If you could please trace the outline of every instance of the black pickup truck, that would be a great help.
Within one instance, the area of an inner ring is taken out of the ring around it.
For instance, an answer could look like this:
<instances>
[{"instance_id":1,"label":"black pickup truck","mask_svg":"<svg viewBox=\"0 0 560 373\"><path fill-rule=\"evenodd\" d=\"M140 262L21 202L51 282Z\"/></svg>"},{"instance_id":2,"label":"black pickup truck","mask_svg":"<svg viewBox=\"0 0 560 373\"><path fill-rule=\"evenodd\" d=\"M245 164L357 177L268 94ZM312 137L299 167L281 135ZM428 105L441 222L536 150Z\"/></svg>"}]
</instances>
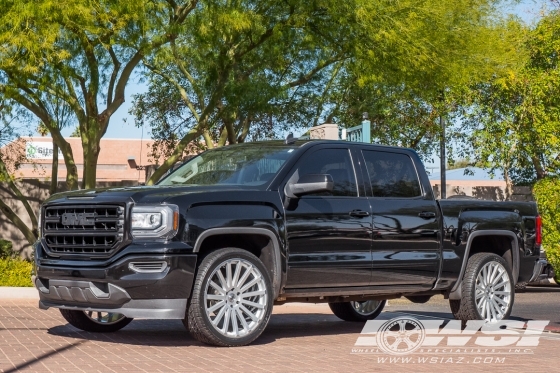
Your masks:
<instances>
[{"instance_id":1,"label":"black pickup truck","mask_svg":"<svg viewBox=\"0 0 560 373\"><path fill-rule=\"evenodd\" d=\"M254 341L267 326L273 306L289 302L327 302L335 315L346 321L364 321L377 317L388 299L402 297L421 304L440 293L450 300L451 311L457 319L496 322L511 315L516 285L530 282L539 255L541 240L541 223L535 203L481 201L470 199L436 200L423 165L414 150L340 141L273 141L235 145L207 151L182 165L154 186L75 191L54 195L43 204L40 215L41 238L36 245L34 283L39 291L41 308L58 307L66 320L75 327L91 332L109 332L121 329L134 318L181 319L195 338L203 342L221 346L240 346Z\"/></svg>"}]
</instances>

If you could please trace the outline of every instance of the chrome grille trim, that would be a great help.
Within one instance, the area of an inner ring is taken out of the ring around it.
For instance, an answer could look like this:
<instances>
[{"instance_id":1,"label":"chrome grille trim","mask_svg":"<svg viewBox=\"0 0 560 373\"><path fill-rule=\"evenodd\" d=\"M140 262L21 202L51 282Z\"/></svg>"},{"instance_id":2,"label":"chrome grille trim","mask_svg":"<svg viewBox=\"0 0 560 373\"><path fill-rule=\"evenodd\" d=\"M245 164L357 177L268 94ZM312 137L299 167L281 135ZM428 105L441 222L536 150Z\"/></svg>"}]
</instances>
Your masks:
<instances>
[{"instance_id":1,"label":"chrome grille trim","mask_svg":"<svg viewBox=\"0 0 560 373\"><path fill-rule=\"evenodd\" d=\"M42 232L42 240L49 252L56 256L70 256L105 257L113 254L120 246L124 240L125 212L124 206L116 205L95 205L68 205L48 206L43 209Z\"/></svg>"},{"instance_id":2,"label":"chrome grille trim","mask_svg":"<svg viewBox=\"0 0 560 373\"><path fill-rule=\"evenodd\" d=\"M158 261L156 262L133 262L129 263L129 269L135 272L140 273L159 273L164 272L167 267L167 262L163 261Z\"/></svg>"}]
</instances>

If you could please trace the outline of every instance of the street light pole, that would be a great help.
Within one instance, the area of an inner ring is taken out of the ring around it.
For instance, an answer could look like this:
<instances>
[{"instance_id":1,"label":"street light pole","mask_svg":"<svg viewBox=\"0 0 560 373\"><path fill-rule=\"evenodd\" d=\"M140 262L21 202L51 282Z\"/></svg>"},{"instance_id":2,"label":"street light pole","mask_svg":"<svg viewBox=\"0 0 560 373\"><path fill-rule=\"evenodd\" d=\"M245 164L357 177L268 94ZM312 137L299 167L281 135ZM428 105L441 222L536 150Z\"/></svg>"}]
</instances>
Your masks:
<instances>
[{"instance_id":1,"label":"street light pole","mask_svg":"<svg viewBox=\"0 0 560 373\"><path fill-rule=\"evenodd\" d=\"M441 199L446 199L446 160L445 137L445 121L443 115L440 115L441 136L440 141L440 174L441 178L440 187L441 191L440 196L441 194Z\"/></svg>"}]
</instances>

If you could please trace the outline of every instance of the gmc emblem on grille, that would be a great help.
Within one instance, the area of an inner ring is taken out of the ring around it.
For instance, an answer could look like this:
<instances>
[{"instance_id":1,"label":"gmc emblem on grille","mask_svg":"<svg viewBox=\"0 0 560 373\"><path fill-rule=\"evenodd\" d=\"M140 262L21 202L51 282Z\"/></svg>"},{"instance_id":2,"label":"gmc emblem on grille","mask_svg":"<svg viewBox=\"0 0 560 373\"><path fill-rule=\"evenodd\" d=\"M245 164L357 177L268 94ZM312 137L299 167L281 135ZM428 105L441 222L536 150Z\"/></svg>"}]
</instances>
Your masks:
<instances>
[{"instance_id":1,"label":"gmc emblem on grille","mask_svg":"<svg viewBox=\"0 0 560 373\"><path fill-rule=\"evenodd\" d=\"M62 216L62 225L69 226L79 226L77 225L86 226L91 226L95 225L95 213L63 213Z\"/></svg>"}]
</instances>

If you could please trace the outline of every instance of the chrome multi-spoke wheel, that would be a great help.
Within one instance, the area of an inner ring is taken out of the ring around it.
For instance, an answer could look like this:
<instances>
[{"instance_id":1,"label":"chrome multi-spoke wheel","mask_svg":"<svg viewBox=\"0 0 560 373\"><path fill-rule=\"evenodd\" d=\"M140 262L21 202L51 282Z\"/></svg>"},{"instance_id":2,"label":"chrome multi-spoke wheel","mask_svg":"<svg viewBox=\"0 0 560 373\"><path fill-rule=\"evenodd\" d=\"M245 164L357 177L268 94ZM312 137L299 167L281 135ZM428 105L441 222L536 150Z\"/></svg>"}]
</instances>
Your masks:
<instances>
[{"instance_id":1,"label":"chrome multi-spoke wheel","mask_svg":"<svg viewBox=\"0 0 560 373\"><path fill-rule=\"evenodd\" d=\"M386 300L368 300L366 301L355 301L347 302L329 303L329 307L336 316L345 321L353 321L362 322L375 319L382 311L386 303Z\"/></svg>"},{"instance_id":2,"label":"chrome multi-spoke wheel","mask_svg":"<svg viewBox=\"0 0 560 373\"><path fill-rule=\"evenodd\" d=\"M200 264L198 270L184 323L193 336L201 342L221 346L239 346L249 344L260 335L268 323L272 310L273 297L270 276L265 266L257 257L245 250L234 248L226 248L208 254Z\"/></svg>"},{"instance_id":3,"label":"chrome multi-spoke wheel","mask_svg":"<svg viewBox=\"0 0 560 373\"><path fill-rule=\"evenodd\" d=\"M248 260L238 258L226 260L214 269L207 282L204 297L205 311L213 326L219 333L231 338L238 338L246 336L260 324L264 318L268 297L265 281L262 273Z\"/></svg>"},{"instance_id":4,"label":"chrome multi-spoke wheel","mask_svg":"<svg viewBox=\"0 0 560 373\"><path fill-rule=\"evenodd\" d=\"M73 326L82 330L90 332L114 332L120 330L131 322L133 318L129 318L119 313L106 312L102 311L82 311L76 310L60 309L62 316Z\"/></svg>"},{"instance_id":5,"label":"chrome multi-spoke wheel","mask_svg":"<svg viewBox=\"0 0 560 373\"><path fill-rule=\"evenodd\" d=\"M484 320L489 323L496 323L509 317L513 306L515 295L513 277L506 261L501 257L495 254L489 253L477 253L469 258L463 279L461 285L461 299L450 299L450 304L452 312L455 318L461 320Z\"/></svg>"},{"instance_id":6,"label":"chrome multi-spoke wheel","mask_svg":"<svg viewBox=\"0 0 560 373\"><path fill-rule=\"evenodd\" d=\"M489 322L497 322L503 319L505 314L509 310L511 301L512 288L509 276L506 269L501 263L493 261L485 264L481 269L476 279L475 292L475 296L477 309L482 318Z\"/></svg>"},{"instance_id":7,"label":"chrome multi-spoke wheel","mask_svg":"<svg viewBox=\"0 0 560 373\"><path fill-rule=\"evenodd\" d=\"M119 313L115 313L99 311L83 311L86 316L92 321L99 324L108 325L115 324L124 319L125 319L125 316Z\"/></svg>"},{"instance_id":8,"label":"chrome multi-spoke wheel","mask_svg":"<svg viewBox=\"0 0 560 373\"><path fill-rule=\"evenodd\" d=\"M374 314L377 310L383 301L379 300L369 300L367 301L356 301L350 302L351 306L353 307L356 312L362 315L367 316Z\"/></svg>"}]
</instances>

